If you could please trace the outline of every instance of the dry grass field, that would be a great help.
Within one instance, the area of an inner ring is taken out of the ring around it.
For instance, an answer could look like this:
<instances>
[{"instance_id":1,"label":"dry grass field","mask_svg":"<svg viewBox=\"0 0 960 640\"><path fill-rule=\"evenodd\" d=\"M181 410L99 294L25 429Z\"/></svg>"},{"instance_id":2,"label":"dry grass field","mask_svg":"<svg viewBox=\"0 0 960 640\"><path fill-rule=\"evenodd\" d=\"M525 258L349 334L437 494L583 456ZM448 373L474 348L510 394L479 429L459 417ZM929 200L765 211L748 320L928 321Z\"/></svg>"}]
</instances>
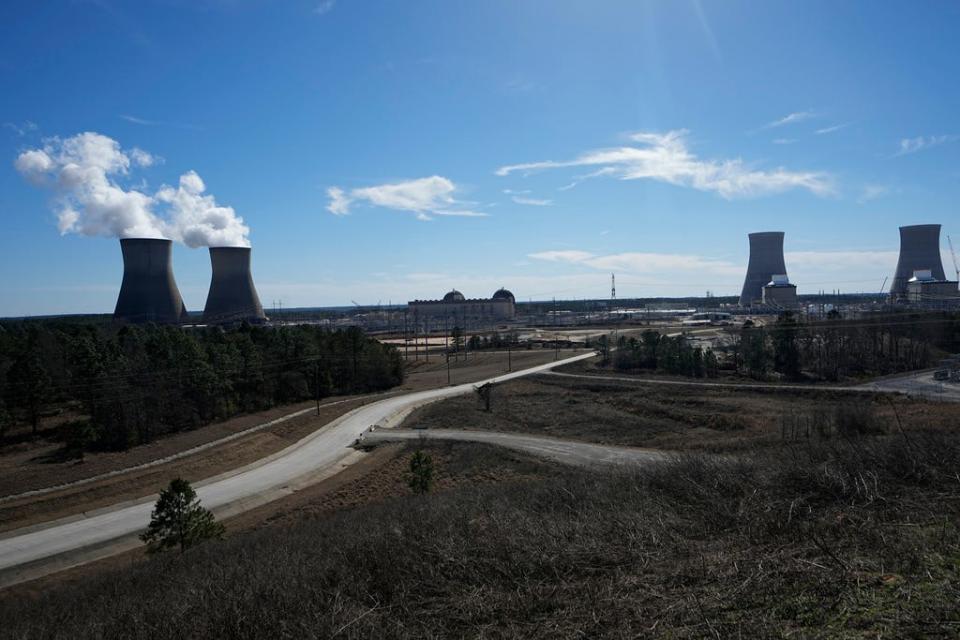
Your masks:
<instances>
[{"instance_id":1,"label":"dry grass field","mask_svg":"<svg viewBox=\"0 0 960 640\"><path fill-rule=\"evenodd\" d=\"M73 584L7 593L0 603L0 636L15 638L200 638L649 637L692 638L715 637L956 637L960 624L956 603L960 597L960 495L958 439L939 432L913 432L908 435L810 441L778 449L767 447L717 459L692 453L660 466L616 475L569 469L538 469L532 460L512 465L501 483L464 482L423 496L401 495L362 505L317 505L216 543L106 571ZM455 445L436 455L442 464L495 466L505 453Z\"/></svg>"},{"instance_id":2,"label":"dry grass field","mask_svg":"<svg viewBox=\"0 0 960 640\"><path fill-rule=\"evenodd\" d=\"M960 422L960 404L940 403L889 396L876 396L811 388L807 390L763 390L644 385L603 379L585 380L544 374L495 386L490 412L483 411L477 397L464 396L429 405L415 412L405 424L422 428L452 428L518 432L625 446L727 453L757 446L778 446L785 442L820 437L841 430L855 417L854 430L889 434L900 427L953 430Z\"/></svg>"}]
</instances>

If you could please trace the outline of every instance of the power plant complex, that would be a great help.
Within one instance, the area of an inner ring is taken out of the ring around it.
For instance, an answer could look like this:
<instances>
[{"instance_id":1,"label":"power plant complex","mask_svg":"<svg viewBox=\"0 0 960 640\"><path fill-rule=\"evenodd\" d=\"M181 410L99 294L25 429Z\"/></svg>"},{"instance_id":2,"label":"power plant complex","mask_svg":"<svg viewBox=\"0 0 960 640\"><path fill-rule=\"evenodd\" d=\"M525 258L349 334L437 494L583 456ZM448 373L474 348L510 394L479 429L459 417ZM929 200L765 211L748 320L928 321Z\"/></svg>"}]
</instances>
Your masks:
<instances>
[{"instance_id":1,"label":"power plant complex","mask_svg":"<svg viewBox=\"0 0 960 640\"><path fill-rule=\"evenodd\" d=\"M186 322L188 315L175 281L172 268L172 241L164 239L133 238L120 240L124 267L123 279L113 318L119 322L176 324ZM946 278L940 251L940 224L901 226L899 258L889 291L889 302L918 306L947 308L960 305L957 281ZM202 318L203 324L263 323L267 320L251 274L251 249L247 247L210 247L209 251L212 271L210 286ZM749 260L738 304L741 308L767 312L800 308L797 287L789 279L784 254L784 231L749 233ZM454 288L438 300L410 300L406 312L415 324L435 325L439 321L461 324L513 321L516 317L516 299L510 291L502 287L489 297L468 299Z\"/></svg>"}]
</instances>

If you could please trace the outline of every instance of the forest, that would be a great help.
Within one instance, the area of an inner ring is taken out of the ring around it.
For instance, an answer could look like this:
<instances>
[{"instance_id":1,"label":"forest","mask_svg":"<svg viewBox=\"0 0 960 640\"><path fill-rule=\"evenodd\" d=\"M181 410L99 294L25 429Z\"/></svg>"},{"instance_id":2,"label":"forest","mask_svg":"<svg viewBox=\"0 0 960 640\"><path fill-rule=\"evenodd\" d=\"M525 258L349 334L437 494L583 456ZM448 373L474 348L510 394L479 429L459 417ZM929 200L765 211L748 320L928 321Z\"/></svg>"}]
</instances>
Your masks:
<instances>
[{"instance_id":1,"label":"forest","mask_svg":"<svg viewBox=\"0 0 960 640\"><path fill-rule=\"evenodd\" d=\"M50 416L66 416L60 432L67 450L81 455L84 450L120 450L148 442L164 434L194 428L240 414L325 396L386 390L403 382L403 362L397 349L367 337L359 328L331 331L308 325L271 328L245 325L230 329L212 327L193 329L150 325L117 327L105 324L45 321L0 322L0 447L14 438L36 437L42 421Z\"/></svg>"},{"instance_id":2,"label":"forest","mask_svg":"<svg viewBox=\"0 0 960 640\"><path fill-rule=\"evenodd\" d=\"M839 381L929 368L947 354L960 352L960 314L933 312L904 312L845 319L834 311L821 320L804 320L787 311L771 323L757 324L748 319L741 327L731 330L714 349L696 347L683 335L667 336L652 330L644 331L639 338L620 336L616 349L609 352L607 358L619 370L656 370L671 374L699 377L712 377L723 371L762 380L771 379ZM601 352L607 353L606 344L600 343Z\"/></svg>"}]
</instances>

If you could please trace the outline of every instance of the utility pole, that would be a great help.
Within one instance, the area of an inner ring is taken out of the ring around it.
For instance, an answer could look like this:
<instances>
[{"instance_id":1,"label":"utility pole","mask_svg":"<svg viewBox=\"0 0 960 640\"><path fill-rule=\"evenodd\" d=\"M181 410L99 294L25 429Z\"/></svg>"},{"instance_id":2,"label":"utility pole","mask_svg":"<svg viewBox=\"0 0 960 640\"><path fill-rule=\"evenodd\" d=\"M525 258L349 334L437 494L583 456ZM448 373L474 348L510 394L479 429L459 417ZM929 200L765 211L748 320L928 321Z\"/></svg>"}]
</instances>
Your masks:
<instances>
[{"instance_id":1,"label":"utility pole","mask_svg":"<svg viewBox=\"0 0 960 640\"><path fill-rule=\"evenodd\" d=\"M450 355L448 351L446 354L447 383L449 387L451 384L450 360Z\"/></svg>"},{"instance_id":2,"label":"utility pole","mask_svg":"<svg viewBox=\"0 0 960 640\"><path fill-rule=\"evenodd\" d=\"M508 340L507 344L508 352L508 372L512 371L512 345L509 339Z\"/></svg>"}]
</instances>

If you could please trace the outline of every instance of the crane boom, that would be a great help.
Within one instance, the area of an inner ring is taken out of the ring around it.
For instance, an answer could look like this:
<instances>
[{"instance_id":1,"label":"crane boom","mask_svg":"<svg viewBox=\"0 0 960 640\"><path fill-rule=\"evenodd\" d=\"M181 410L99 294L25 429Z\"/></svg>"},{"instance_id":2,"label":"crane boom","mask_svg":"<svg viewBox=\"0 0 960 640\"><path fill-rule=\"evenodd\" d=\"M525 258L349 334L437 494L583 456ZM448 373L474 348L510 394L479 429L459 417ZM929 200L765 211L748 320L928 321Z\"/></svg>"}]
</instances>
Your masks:
<instances>
[{"instance_id":1,"label":"crane boom","mask_svg":"<svg viewBox=\"0 0 960 640\"><path fill-rule=\"evenodd\" d=\"M948 234L948 243L950 250L953 263L955 269L955 273L958 280L960 280L960 268L957 261L956 253L953 246L951 237Z\"/></svg>"}]
</instances>

